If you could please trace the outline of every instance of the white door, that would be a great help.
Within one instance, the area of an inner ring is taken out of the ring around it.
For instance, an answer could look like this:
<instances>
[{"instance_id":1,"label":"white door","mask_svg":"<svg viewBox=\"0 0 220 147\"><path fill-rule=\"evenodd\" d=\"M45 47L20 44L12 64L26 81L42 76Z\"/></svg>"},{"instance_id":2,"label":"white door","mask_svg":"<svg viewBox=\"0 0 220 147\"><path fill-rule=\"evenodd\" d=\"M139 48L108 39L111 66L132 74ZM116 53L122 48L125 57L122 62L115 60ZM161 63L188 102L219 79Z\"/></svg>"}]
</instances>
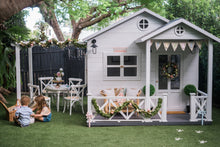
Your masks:
<instances>
[{"instance_id":1,"label":"white door","mask_svg":"<svg viewBox=\"0 0 220 147\"><path fill-rule=\"evenodd\" d=\"M164 93L168 93L168 97L167 102L168 106L168 111L183 111L184 109L183 105L182 105L181 86L181 62L181 54L158 54L157 56L157 60L156 64L157 68L156 83L157 94L160 95ZM166 71L166 73L174 73L173 71L173 67L172 67L168 69L164 70L164 66L172 63L178 66L175 68L178 70L176 78L168 78L168 77L164 75L164 71Z\"/></svg>"}]
</instances>

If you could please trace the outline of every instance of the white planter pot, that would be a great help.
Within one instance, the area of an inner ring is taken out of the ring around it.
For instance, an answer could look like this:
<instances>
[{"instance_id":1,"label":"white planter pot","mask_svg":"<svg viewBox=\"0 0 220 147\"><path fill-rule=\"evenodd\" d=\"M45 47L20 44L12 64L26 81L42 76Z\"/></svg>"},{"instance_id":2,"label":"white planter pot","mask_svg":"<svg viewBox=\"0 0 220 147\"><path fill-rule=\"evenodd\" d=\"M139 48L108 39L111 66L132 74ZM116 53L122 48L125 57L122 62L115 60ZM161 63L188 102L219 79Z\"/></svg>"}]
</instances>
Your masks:
<instances>
[{"instance_id":1,"label":"white planter pot","mask_svg":"<svg viewBox=\"0 0 220 147\"><path fill-rule=\"evenodd\" d=\"M62 77L56 77L57 82L58 81L61 81L62 79Z\"/></svg>"}]
</instances>

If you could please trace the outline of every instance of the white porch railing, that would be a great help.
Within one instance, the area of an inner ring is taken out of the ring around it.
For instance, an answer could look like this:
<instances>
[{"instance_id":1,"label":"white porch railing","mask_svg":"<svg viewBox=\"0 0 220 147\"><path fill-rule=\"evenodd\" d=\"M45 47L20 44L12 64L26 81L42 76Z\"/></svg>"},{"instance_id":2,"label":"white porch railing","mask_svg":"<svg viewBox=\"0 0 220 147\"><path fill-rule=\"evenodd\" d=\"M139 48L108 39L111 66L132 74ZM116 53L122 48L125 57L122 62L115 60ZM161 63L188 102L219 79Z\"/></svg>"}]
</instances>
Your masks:
<instances>
[{"instance_id":1,"label":"white porch railing","mask_svg":"<svg viewBox=\"0 0 220 147\"><path fill-rule=\"evenodd\" d=\"M207 103L208 95L205 93L199 90L198 89L197 94L193 93L190 93L190 121L196 121L203 120L207 120Z\"/></svg>"},{"instance_id":2,"label":"white porch railing","mask_svg":"<svg viewBox=\"0 0 220 147\"><path fill-rule=\"evenodd\" d=\"M88 114L92 114L92 117L86 121L92 123L99 121L114 121L118 122L125 121L131 121L150 122L156 121L163 122L167 122L167 94L165 94L161 96L143 97L108 97L92 96L88 96ZM162 100L162 102L160 110L157 114L158 115L153 116L150 118L146 118L140 114L138 114L134 111L136 110L129 111L127 107L127 111L123 110L124 111L119 111L118 115L113 115L112 117L108 118L103 117L96 113L96 111L93 106L92 101L92 99L96 99L97 102L100 108L100 110L105 111L105 110L107 106L110 113L110 105L112 105L115 107L117 107L113 100L118 99L116 100L120 101L120 99L132 100L136 101L135 100L139 99L139 105L138 103L139 108L143 109L148 110L152 109L153 110L157 107L157 103L159 98L163 99Z\"/></svg>"}]
</instances>

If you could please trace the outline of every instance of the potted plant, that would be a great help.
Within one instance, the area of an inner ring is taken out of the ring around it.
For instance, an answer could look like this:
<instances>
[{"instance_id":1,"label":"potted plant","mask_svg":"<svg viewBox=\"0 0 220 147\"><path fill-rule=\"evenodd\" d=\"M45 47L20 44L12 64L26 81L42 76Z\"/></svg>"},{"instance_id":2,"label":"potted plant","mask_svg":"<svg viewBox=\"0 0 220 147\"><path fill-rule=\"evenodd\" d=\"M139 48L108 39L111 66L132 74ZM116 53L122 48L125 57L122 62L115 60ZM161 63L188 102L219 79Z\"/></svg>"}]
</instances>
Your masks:
<instances>
[{"instance_id":1,"label":"potted plant","mask_svg":"<svg viewBox=\"0 0 220 147\"><path fill-rule=\"evenodd\" d=\"M56 74L56 79L57 81L61 81L63 76L64 76L64 73L62 68L60 68L58 72Z\"/></svg>"},{"instance_id":2,"label":"potted plant","mask_svg":"<svg viewBox=\"0 0 220 147\"><path fill-rule=\"evenodd\" d=\"M152 96L155 92L155 88L151 83L150 85L150 96ZM145 92L146 86L144 86L142 90L145 95Z\"/></svg>"},{"instance_id":3,"label":"potted plant","mask_svg":"<svg viewBox=\"0 0 220 147\"><path fill-rule=\"evenodd\" d=\"M185 86L184 89L184 93L188 96L190 96L190 93L197 93L197 90L195 86L191 84L189 84ZM190 111L189 98L187 102L186 109L187 113L191 112Z\"/></svg>"}]
</instances>

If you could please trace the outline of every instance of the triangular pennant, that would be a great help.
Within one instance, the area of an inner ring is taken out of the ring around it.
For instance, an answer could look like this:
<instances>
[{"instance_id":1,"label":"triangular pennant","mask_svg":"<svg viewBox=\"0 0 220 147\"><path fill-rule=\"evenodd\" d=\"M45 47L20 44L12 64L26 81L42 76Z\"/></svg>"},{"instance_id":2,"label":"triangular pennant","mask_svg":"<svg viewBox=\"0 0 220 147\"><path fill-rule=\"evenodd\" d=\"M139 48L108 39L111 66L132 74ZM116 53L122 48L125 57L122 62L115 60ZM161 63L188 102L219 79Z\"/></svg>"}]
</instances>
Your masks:
<instances>
[{"instance_id":1,"label":"triangular pennant","mask_svg":"<svg viewBox=\"0 0 220 147\"><path fill-rule=\"evenodd\" d=\"M196 43L199 49L201 49L202 43L201 41L196 41Z\"/></svg>"},{"instance_id":2,"label":"triangular pennant","mask_svg":"<svg viewBox=\"0 0 220 147\"><path fill-rule=\"evenodd\" d=\"M194 41L190 41L189 43L188 41L188 47L189 47L191 51L193 51L195 43Z\"/></svg>"},{"instance_id":3,"label":"triangular pennant","mask_svg":"<svg viewBox=\"0 0 220 147\"><path fill-rule=\"evenodd\" d=\"M170 45L170 42L163 42L164 48L166 51L167 51Z\"/></svg>"},{"instance_id":4,"label":"triangular pennant","mask_svg":"<svg viewBox=\"0 0 220 147\"><path fill-rule=\"evenodd\" d=\"M157 51L160 47L161 45L161 42L157 42L156 40L155 45Z\"/></svg>"},{"instance_id":5,"label":"triangular pennant","mask_svg":"<svg viewBox=\"0 0 220 147\"><path fill-rule=\"evenodd\" d=\"M178 42L172 42L171 44L174 51L176 51L176 50L178 46Z\"/></svg>"},{"instance_id":6,"label":"triangular pennant","mask_svg":"<svg viewBox=\"0 0 220 147\"><path fill-rule=\"evenodd\" d=\"M153 43L151 39L150 41L150 45L151 47Z\"/></svg>"},{"instance_id":7,"label":"triangular pennant","mask_svg":"<svg viewBox=\"0 0 220 147\"><path fill-rule=\"evenodd\" d=\"M186 42L181 42L179 43L182 50L184 51L186 46Z\"/></svg>"}]
</instances>

